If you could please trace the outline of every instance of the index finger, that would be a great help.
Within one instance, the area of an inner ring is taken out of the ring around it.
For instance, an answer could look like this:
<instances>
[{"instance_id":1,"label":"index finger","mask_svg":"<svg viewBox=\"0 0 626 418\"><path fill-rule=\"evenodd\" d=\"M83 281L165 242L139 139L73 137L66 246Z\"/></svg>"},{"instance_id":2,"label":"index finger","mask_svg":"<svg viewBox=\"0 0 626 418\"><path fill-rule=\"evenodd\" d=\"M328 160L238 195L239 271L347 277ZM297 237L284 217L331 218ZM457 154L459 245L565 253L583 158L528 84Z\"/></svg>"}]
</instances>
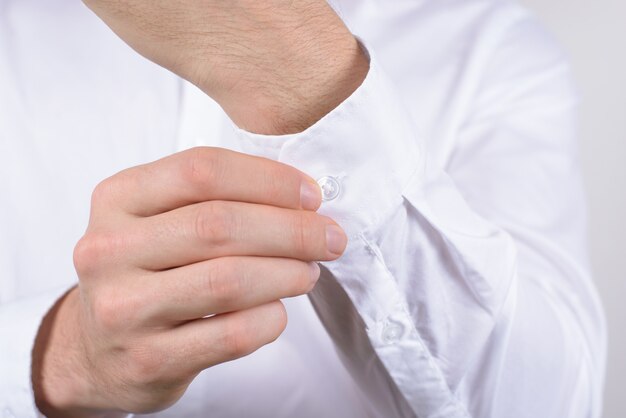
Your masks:
<instances>
[{"instance_id":1,"label":"index finger","mask_svg":"<svg viewBox=\"0 0 626 418\"><path fill-rule=\"evenodd\" d=\"M271 160L221 148L209 147L196 147L169 156L153 162L124 170L103 182L98 186L106 197L98 202L108 209L115 208L136 216L150 216L191 204L212 200L226 200L262 204L292 209L316 210L321 203L321 194L319 186L313 179L293 167Z\"/></svg>"}]
</instances>

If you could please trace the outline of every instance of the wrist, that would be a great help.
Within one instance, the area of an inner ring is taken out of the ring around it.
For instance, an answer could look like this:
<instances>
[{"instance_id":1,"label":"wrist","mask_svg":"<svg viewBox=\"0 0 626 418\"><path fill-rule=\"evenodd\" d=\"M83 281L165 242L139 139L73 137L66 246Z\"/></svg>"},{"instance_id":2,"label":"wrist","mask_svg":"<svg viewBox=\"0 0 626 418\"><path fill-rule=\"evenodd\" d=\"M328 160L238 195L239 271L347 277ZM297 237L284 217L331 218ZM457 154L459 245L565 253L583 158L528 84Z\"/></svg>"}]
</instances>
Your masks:
<instances>
[{"instance_id":1,"label":"wrist","mask_svg":"<svg viewBox=\"0 0 626 418\"><path fill-rule=\"evenodd\" d=\"M42 321L33 349L32 370L32 381L36 404L40 411L49 418L63 417L68 418L115 418L125 416L123 415L91 410L83 406L89 403L89 396L87 372L81 360L81 346L77 321L79 314L78 288L74 288L60 298Z\"/></svg>"},{"instance_id":2,"label":"wrist","mask_svg":"<svg viewBox=\"0 0 626 418\"><path fill-rule=\"evenodd\" d=\"M234 69L227 72L213 71L209 68L196 70L195 74L205 74L204 79L200 78L199 87L219 103L236 125L248 131L263 134L285 134L301 132L312 125L336 107L353 93L363 81L369 69L369 62L367 56L356 39L341 20L326 3L314 10L273 17L273 27L258 33L255 41L257 48L244 56L230 57L231 63L224 66Z\"/></svg>"},{"instance_id":3,"label":"wrist","mask_svg":"<svg viewBox=\"0 0 626 418\"><path fill-rule=\"evenodd\" d=\"M369 69L368 59L355 38L349 33L349 38L344 40L342 48L330 47L316 55L320 58L313 62L301 60L301 65L293 66L291 73L279 79L267 80L238 94L233 94L221 103L226 112L236 125L248 131L263 134L290 134L304 131L334 109L354 92L362 83Z\"/></svg>"}]
</instances>

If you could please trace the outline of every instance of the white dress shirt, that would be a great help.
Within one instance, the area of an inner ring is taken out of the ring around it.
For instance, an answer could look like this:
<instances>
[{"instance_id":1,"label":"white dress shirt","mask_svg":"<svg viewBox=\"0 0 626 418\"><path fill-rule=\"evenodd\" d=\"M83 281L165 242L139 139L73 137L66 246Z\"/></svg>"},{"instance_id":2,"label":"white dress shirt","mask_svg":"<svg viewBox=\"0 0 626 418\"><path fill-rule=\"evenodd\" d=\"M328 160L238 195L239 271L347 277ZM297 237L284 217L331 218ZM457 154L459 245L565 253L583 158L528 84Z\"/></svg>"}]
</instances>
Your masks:
<instances>
[{"instance_id":1,"label":"white dress shirt","mask_svg":"<svg viewBox=\"0 0 626 418\"><path fill-rule=\"evenodd\" d=\"M244 358L202 372L177 404L153 417L384 418L402 417L553 418L600 416L606 343L604 317L589 272L585 234L585 212L575 140L575 96L566 59L551 37L519 5L507 0L337 0L333 5L370 54L371 68L364 82L349 98L304 133L285 136L259 136L237 129L214 102L189 84L135 54L78 1L0 0L0 417L36 418L30 379L31 350L41 319L61 294L77 282L71 251L87 225L91 189L101 180L123 169L199 145L219 146L277 159L320 179L325 199L320 212L334 218L347 232L350 242L341 260L323 263L323 276L311 295L286 300L290 325L277 341Z\"/></svg>"}]
</instances>

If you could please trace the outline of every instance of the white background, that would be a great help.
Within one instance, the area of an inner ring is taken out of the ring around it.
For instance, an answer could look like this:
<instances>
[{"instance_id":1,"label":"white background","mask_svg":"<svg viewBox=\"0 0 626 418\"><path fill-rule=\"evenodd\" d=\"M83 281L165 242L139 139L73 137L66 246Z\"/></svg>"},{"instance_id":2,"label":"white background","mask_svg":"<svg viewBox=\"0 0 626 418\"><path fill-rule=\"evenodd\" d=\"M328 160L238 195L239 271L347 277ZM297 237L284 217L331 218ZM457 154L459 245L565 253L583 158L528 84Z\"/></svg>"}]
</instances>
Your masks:
<instances>
[{"instance_id":1,"label":"white background","mask_svg":"<svg viewBox=\"0 0 626 418\"><path fill-rule=\"evenodd\" d=\"M605 418L626 418L626 254L624 242L626 236L626 0L522 0L556 36L569 54L582 96L580 139L581 152L587 190L590 221L589 233L595 279L603 300L609 323L609 356L605 394Z\"/></svg>"}]
</instances>

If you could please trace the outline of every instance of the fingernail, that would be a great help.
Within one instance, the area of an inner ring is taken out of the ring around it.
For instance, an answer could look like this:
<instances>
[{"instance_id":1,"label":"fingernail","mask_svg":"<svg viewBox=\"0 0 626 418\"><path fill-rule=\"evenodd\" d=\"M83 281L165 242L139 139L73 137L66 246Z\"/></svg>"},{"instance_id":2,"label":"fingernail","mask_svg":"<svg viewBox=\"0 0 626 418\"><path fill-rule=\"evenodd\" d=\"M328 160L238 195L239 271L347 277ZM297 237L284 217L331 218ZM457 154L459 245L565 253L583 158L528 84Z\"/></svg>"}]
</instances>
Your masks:
<instances>
[{"instance_id":1,"label":"fingernail","mask_svg":"<svg viewBox=\"0 0 626 418\"><path fill-rule=\"evenodd\" d=\"M321 190L318 184L312 181L307 180L303 180L300 191L301 207L305 210L317 210L321 203Z\"/></svg>"},{"instance_id":2,"label":"fingernail","mask_svg":"<svg viewBox=\"0 0 626 418\"><path fill-rule=\"evenodd\" d=\"M344 232L338 225L331 224L326 226L326 238L327 250L331 253L336 256L340 256L343 252L346 246L347 242L347 238Z\"/></svg>"},{"instance_id":3,"label":"fingernail","mask_svg":"<svg viewBox=\"0 0 626 418\"><path fill-rule=\"evenodd\" d=\"M317 282L320 276L320 269L319 265L315 262L309 262L311 277L311 281L314 285Z\"/></svg>"}]
</instances>

